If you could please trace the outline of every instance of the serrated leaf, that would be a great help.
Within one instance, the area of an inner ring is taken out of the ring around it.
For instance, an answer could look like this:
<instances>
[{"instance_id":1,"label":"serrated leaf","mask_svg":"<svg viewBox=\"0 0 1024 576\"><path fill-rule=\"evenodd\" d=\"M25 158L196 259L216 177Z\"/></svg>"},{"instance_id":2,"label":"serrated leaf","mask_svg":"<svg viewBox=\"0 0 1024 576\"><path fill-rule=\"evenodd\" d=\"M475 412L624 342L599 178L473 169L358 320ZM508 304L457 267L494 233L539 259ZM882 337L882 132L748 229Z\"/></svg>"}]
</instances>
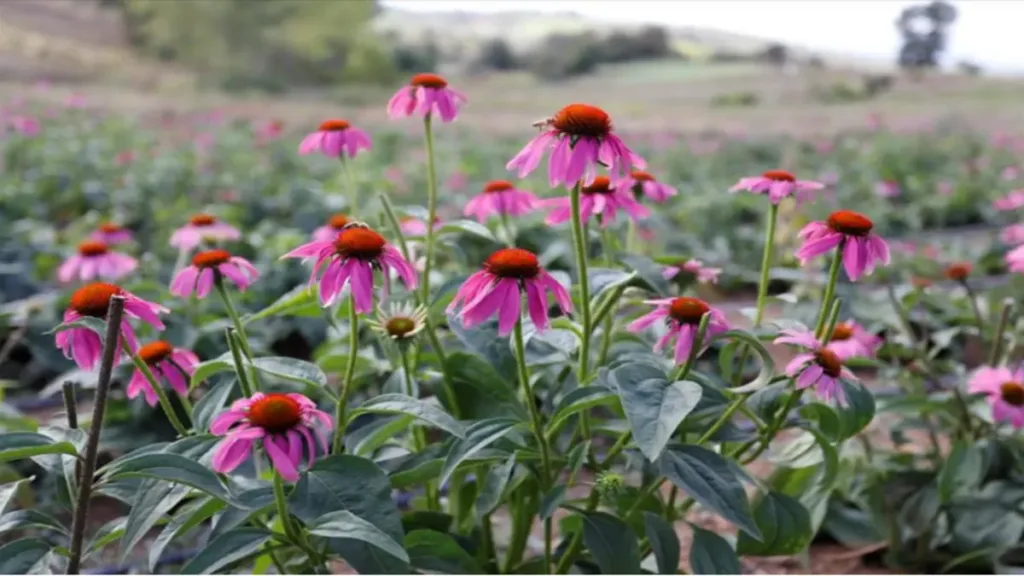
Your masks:
<instances>
[{"instance_id":1,"label":"serrated leaf","mask_svg":"<svg viewBox=\"0 0 1024 576\"><path fill-rule=\"evenodd\" d=\"M665 450L658 462L662 474L701 505L714 512L756 538L760 538L761 533L752 516L746 494L741 483L729 461L722 456L699 446L687 445L674 445Z\"/></svg>"},{"instance_id":2,"label":"serrated leaf","mask_svg":"<svg viewBox=\"0 0 1024 576\"><path fill-rule=\"evenodd\" d=\"M402 546L388 535L369 522L346 510L338 510L324 515L312 522L309 528L310 533L321 537L357 540L364 542L395 557L404 562L409 562L409 558Z\"/></svg>"},{"instance_id":3,"label":"serrated leaf","mask_svg":"<svg viewBox=\"0 0 1024 576\"><path fill-rule=\"evenodd\" d=\"M637 447L652 462L658 459L673 434L686 416L697 406L703 391L700 385L691 381L668 382L662 378L645 379L638 382L626 379L634 368L627 366L613 370L613 377L618 386L618 392Z\"/></svg>"}]
</instances>

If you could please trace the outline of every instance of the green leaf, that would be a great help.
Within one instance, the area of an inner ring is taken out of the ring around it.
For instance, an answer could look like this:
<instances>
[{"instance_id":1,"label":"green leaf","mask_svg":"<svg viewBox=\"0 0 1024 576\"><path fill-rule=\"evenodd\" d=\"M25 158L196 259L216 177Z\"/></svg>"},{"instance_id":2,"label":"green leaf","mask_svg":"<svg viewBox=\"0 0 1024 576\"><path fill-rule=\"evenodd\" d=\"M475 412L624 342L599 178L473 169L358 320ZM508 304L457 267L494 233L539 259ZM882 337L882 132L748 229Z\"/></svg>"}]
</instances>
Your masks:
<instances>
[{"instance_id":1,"label":"green leaf","mask_svg":"<svg viewBox=\"0 0 1024 576\"><path fill-rule=\"evenodd\" d=\"M346 435L344 439L346 451L359 456L369 456L376 450L393 439L410 426L413 421L411 416L400 415L398 416L378 418L354 430Z\"/></svg>"},{"instance_id":2,"label":"green leaf","mask_svg":"<svg viewBox=\"0 0 1024 576\"><path fill-rule=\"evenodd\" d=\"M731 544L716 533L691 525L693 536L690 553L690 563L693 574L720 575L727 575L742 574L743 570L738 557Z\"/></svg>"},{"instance_id":3,"label":"green leaf","mask_svg":"<svg viewBox=\"0 0 1024 576\"><path fill-rule=\"evenodd\" d=\"M146 479L141 485L129 512L125 525L124 534L120 539L120 561L124 562L128 555L155 525L161 520L187 496L191 490L190 486L170 483L154 479Z\"/></svg>"},{"instance_id":4,"label":"green leaf","mask_svg":"<svg viewBox=\"0 0 1024 576\"><path fill-rule=\"evenodd\" d=\"M288 496L289 510L309 525L328 512L345 510L367 521L396 542L402 541L403 532L400 514L392 498L392 486L384 472L370 460L352 455L334 455L317 461L314 466L302 474L292 493ZM327 541L329 550L342 558L360 573L408 573L408 564L386 554L381 554L376 547L359 540L332 538Z\"/></svg>"},{"instance_id":5,"label":"green leaf","mask_svg":"<svg viewBox=\"0 0 1024 576\"><path fill-rule=\"evenodd\" d=\"M546 434L550 437L563 427L571 416L579 412L601 405L606 405L614 402L617 397L612 391L602 385L592 385L578 388L566 394L556 406L546 429Z\"/></svg>"},{"instance_id":6,"label":"green leaf","mask_svg":"<svg viewBox=\"0 0 1024 576\"><path fill-rule=\"evenodd\" d=\"M315 364L294 358L282 357L260 357L252 360L252 364L263 373L286 380L322 388L326 387L328 382L326 374Z\"/></svg>"},{"instance_id":7,"label":"green leaf","mask_svg":"<svg viewBox=\"0 0 1024 576\"><path fill-rule=\"evenodd\" d=\"M684 419L696 406L702 396L703 388L697 383L690 381L669 382L661 377L643 379L638 381L636 376L647 371L637 371L635 366L628 365L615 369L612 373L612 379L618 386L618 391L626 417L633 432L634 441L642 453L652 462L658 459L674 432Z\"/></svg>"},{"instance_id":8,"label":"green leaf","mask_svg":"<svg viewBox=\"0 0 1024 576\"><path fill-rule=\"evenodd\" d=\"M209 389L195 404L193 411L194 429L200 431L207 431L215 418L223 409L232 392L237 386L237 378L228 378Z\"/></svg>"},{"instance_id":9,"label":"green leaf","mask_svg":"<svg viewBox=\"0 0 1024 576\"><path fill-rule=\"evenodd\" d=\"M838 439L844 440L852 437L859 433L871 422L874 417L876 409L874 398L870 391L865 388L862 383L842 380L840 382L846 398L846 405L833 407L840 419L840 427Z\"/></svg>"},{"instance_id":10,"label":"green leaf","mask_svg":"<svg viewBox=\"0 0 1024 576\"><path fill-rule=\"evenodd\" d=\"M262 529L251 527L241 527L224 533L206 544L200 552L186 565L181 570L181 574L211 574L233 563L256 553L271 537L270 533Z\"/></svg>"},{"instance_id":11,"label":"green leaf","mask_svg":"<svg viewBox=\"0 0 1024 576\"><path fill-rule=\"evenodd\" d=\"M618 260L635 272L648 290L662 296L667 296L670 291L670 286L668 281L663 276L661 267L648 258L637 254L624 253L617 256Z\"/></svg>"},{"instance_id":12,"label":"green leaf","mask_svg":"<svg viewBox=\"0 0 1024 576\"><path fill-rule=\"evenodd\" d=\"M483 480L482 486L475 503L477 517L480 518L494 511L501 502L516 462L516 456L513 454L503 463L490 469Z\"/></svg>"},{"instance_id":13,"label":"green leaf","mask_svg":"<svg viewBox=\"0 0 1024 576\"><path fill-rule=\"evenodd\" d=\"M583 515L583 542L604 574L641 574L639 549L635 532L624 522L615 516L602 512L591 512Z\"/></svg>"},{"instance_id":14,"label":"green leaf","mask_svg":"<svg viewBox=\"0 0 1024 576\"><path fill-rule=\"evenodd\" d=\"M461 463L469 459L474 455L515 430L525 423L515 418L494 418L474 423L466 432L465 438L457 439L452 445L446 457L440 478L440 484L445 484Z\"/></svg>"},{"instance_id":15,"label":"green leaf","mask_svg":"<svg viewBox=\"0 0 1024 576\"><path fill-rule=\"evenodd\" d=\"M193 375L191 376L190 389L193 389L211 376L218 373L228 371L234 371L235 367L230 352L226 352L219 357L202 362L194 367Z\"/></svg>"},{"instance_id":16,"label":"green leaf","mask_svg":"<svg viewBox=\"0 0 1024 576\"><path fill-rule=\"evenodd\" d=\"M134 477L153 478L186 485L223 500L229 500L229 494L221 479L213 472L195 459L178 454L163 452L124 457L110 464L107 468L106 481L124 477Z\"/></svg>"},{"instance_id":17,"label":"green leaf","mask_svg":"<svg viewBox=\"0 0 1024 576\"><path fill-rule=\"evenodd\" d=\"M42 434L31 432L12 432L0 434L0 462L4 462L28 458L41 455L52 454L65 454L75 456L77 452L72 442L57 442L52 438Z\"/></svg>"},{"instance_id":18,"label":"green leaf","mask_svg":"<svg viewBox=\"0 0 1024 576\"><path fill-rule=\"evenodd\" d=\"M761 556L792 555L804 551L810 543L813 536L809 512L799 501L787 495L772 491L764 495L754 508L754 517L762 535L761 541L756 540L741 532L738 537L737 548L738 554Z\"/></svg>"},{"instance_id":19,"label":"green leaf","mask_svg":"<svg viewBox=\"0 0 1024 576\"><path fill-rule=\"evenodd\" d=\"M148 566L151 573L156 573L156 566L166 547L175 539L204 522L225 507L224 503L211 497L197 500L184 507L171 519L160 533L150 544L148 550Z\"/></svg>"},{"instance_id":20,"label":"green leaf","mask_svg":"<svg viewBox=\"0 0 1024 576\"><path fill-rule=\"evenodd\" d=\"M459 408L459 414L463 419L478 420L515 414L525 419L526 415L520 402L515 387L495 370L493 365L478 356L462 352L454 352L447 357L446 364L452 381L453 389ZM511 372L504 372L512 377L511 382L515 380L514 366ZM507 350L508 344L506 339L503 345Z\"/></svg>"},{"instance_id":21,"label":"green leaf","mask_svg":"<svg viewBox=\"0 0 1024 576\"><path fill-rule=\"evenodd\" d=\"M770 384L775 375L775 365L774 360L769 352L755 335L741 330L730 330L710 338L708 342L721 341L733 341L738 340L755 352L760 360L761 366L757 376L751 381L741 386L729 389L734 393L748 393L757 391Z\"/></svg>"},{"instance_id":22,"label":"green leaf","mask_svg":"<svg viewBox=\"0 0 1024 576\"><path fill-rule=\"evenodd\" d=\"M95 333L100 337L101 343L104 339L106 334L106 321L102 319L88 316L83 316L71 322L63 322L44 334L54 334L72 329L85 329L90 330Z\"/></svg>"},{"instance_id":23,"label":"green leaf","mask_svg":"<svg viewBox=\"0 0 1024 576\"><path fill-rule=\"evenodd\" d=\"M440 407L432 403L401 394L384 394L370 399L364 403L352 413L352 417L365 413L399 414L411 416L439 429L461 438L466 435L462 425Z\"/></svg>"},{"instance_id":24,"label":"green leaf","mask_svg":"<svg viewBox=\"0 0 1024 576\"><path fill-rule=\"evenodd\" d=\"M364 542L395 557L404 562L409 562L409 557L400 544L371 523L346 510L338 510L324 515L310 524L309 529L312 534L323 537L356 540Z\"/></svg>"},{"instance_id":25,"label":"green leaf","mask_svg":"<svg viewBox=\"0 0 1024 576\"><path fill-rule=\"evenodd\" d=\"M432 530L420 529L411 531L405 536L404 544L410 558L411 566L428 573L447 574L482 574L486 573L475 559L450 535Z\"/></svg>"},{"instance_id":26,"label":"green leaf","mask_svg":"<svg viewBox=\"0 0 1024 576\"><path fill-rule=\"evenodd\" d=\"M590 267L588 271L589 284L592 307L594 309L594 305L602 295L620 286L631 283L638 276L636 272L632 272L628 273L618 269L600 268Z\"/></svg>"},{"instance_id":27,"label":"green leaf","mask_svg":"<svg viewBox=\"0 0 1024 576\"><path fill-rule=\"evenodd\" d=\"M755 538L761 538L761 533L752 515L745 491L730 462L722 456L702 447L690 445L674 445L665 450L658 462L661 473L700 504L721 516Z\"/></svg>"},{"instance_id":28,"label":"green leaf","mask_svg":"<svg viewBox=\"0 0 1024 576\"><path fill-rule=\"evenodd\" d=\"M466 233L478 236L485 239L497 242L490 230L485 226L475 221L462 219L447 222L436 231L437 235Z\"/></svg>"},{"instance_id":29,"label":"green leaf","mask_svg":"<svg viewBox=\"0 0 1024 576\"><path fill-rule=\"evenodd\" d=\"M937 478L939 500L944 504L949 503L957 493L967 490L976 490L980 485L986 473L985 456L980 447L975 444L969 445L959 442L954 445Z\"/></svg>"},{"instance_id":30,"label":"green leaf","mask_svg":"<svg viewBox=\"0 0 1024 576\"><path fill-rule=\"evenodd\" d=\"M247 315L242 318L243 324L247 324L267 318L272 317L298 316L303 317L318 317L322 312L315 290L307 284L303 283L288 291L267 307L253 314Z\"/></svg>"},{"instance_id":31,"label":"green leaf","mask_svg":"<svg viewBox=\"0 0 1024 576\"><path fill-rule=\"evenodd\" d=\"M0 547L0 574L27 574L33 571L37 566L51 550L51 545L42 540L33 538L25 538L10 542Z\"/></svg>"},{"instance_id":32,"label":"green leaf","mask_svg":"<svg viewBox=\"0 0 1024 576\"><path fill-rule=\"evenodd\" d=\"M656 514L645 511L643 515L645 532L655 557L659 574L678 574L681 555L681 548L677 534L669 522Z\"/></svg>"},{"instance_id":33,"label":"green leaf","mask_svg":"<svg viewBox=\"0 0 1024 576\"><path fill-rule=\"evenodd\" d=\"M32 509L24 509L11 512L0 516L0 534L18 529L23 529L31 527L52 530L67 536L68 532L67 528L62 524L60 520L38 510Z\"/></svg>"},{"instance_id":34,"label":"green leaf","mask_svg":"<svg viewBox=\"0 0 1024 576\"><path fill-rule=\"evenodd\" d=\"M2 515L7 509L10 504L15 498L18 492L21 487L30 483L35 477L29 477L0 485L0 515Z\"/></svg>"},{"instance_id":35,"label":"green leaf","mask_svg":"<svg viewBox=\"0 0 1024 576\"><path fill-rule=\"evenodd\" d=\"M546 520L554 515L554 513L564 502L566 498L567 485L557 485L553 487L544 495L539 508L539 515L542 520Z\"/></svg>"}]
</instances>

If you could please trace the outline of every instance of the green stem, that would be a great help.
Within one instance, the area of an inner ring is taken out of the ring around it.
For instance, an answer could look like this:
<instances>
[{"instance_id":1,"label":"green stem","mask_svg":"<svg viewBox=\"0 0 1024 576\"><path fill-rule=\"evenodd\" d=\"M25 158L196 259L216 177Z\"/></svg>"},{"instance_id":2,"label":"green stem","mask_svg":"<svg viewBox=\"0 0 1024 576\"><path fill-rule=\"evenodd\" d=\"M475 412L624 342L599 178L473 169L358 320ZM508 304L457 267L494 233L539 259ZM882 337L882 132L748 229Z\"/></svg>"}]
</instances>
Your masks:
<instances>
[{"instance_id":1,"label":"green stem","mask_svg":"<svg viewBox=\"0 0 1024 576\"><path fill-rule=\"evenodd\" d=\"M227 343L235 365L239 383L240 390L245 398L251 397L254 393L253 389L246 374L245 363L241 349L241 341L232 328L226 328L225 332Z\"/></svg>"},{"instance_id":2,"label":"green stem","mask_svg":"<svg viewBox=\"0 0 1024 576\"><path fill-rule=\"evenodd\" d=\"M407 396L414 397L412 374L410 368L406 346L400 345L400 354L404 377L405 390ZM425 481L425 491L427 502L428 510L440 510L440 499L435 485L432 480ZM421 453L426 448L427 444L424 432L422 428L413 423L412 429L415 453Z\"/></svg>"},{"instance_id":3,"label":"green stem","mask_svg":"<svg viewBox=\"0 0 1024 576\"><path fill-rule=\"evenodd\" d=\"M577 182L571 193L571 226L577 264L577 271L580 294L580 315L582 327L582 331L579 354L578 384L584 387L587 383L589 372L590 340L593 327L590 306L590 295L587 256L587 239L585 235L583 222L581 218L581 183ZM583 410L580 414L580 427L584 438L591 438L588 413Z\"/></svg>"},{"instance_id":4,"label":"green stem","mask_svg":"<svg viewBox=\"0 0 1024 576\"><path fill-rule=\"evenodd\" d=\"M359 334L358 316L355 303L354 296L350 296L349 311L350 346L345 372L343 376L341 393L336 408L336 427L332 447L332 454L341 454L344 446L342 442L346 425L346 414L347 402L353 387L353 377L358 356Z\"/></svg>"},{"instance_id":5,"label":"green stem","mask_svg":"<svg viewBox=\"0 0 1024 576\"><path fill-rule=\"evenodd\" d=\"M769 211L766 229L764 250L762 255L761 272L759 282L754 323L755 328L759 327L762 321L765 307L770 279L770 275L774 252L774 244L776 233L778 214L778 204L771 204Z\"/></svg>"},{"instance_id":6,"label":"green stem","mask_svg":"<svg viewBox=\"0 0 1024 576\"><path fill-rule=\"evenodd\" d=\"M425 265L421 288L423 303L429 302L430 296L430 275L434 258L434 242L435 238L434 223L436 218L437 196L436 170L434 152L434 143L431 124L431 115L427 114L424 118L425 142L426 147L428 180L427 184L428 200L428 216L426 224L425 247Z\"/></svg>"},{"instance_id":7,"label":"green stem","mask_svg":"<svg viewBox=\"0 0 1024 576\"><path fill-rule=\"evenodd\" d=\"M155 378L147 363L133 353L127 344L126 338L122 336L121 341L122 349L131 359L136 368L142 373L156 394L161 407L175 431L181 436L188 436L189 432L178 417L163 387Z\"/></svg>"},{"instance_id":8,"label":"green stem","mask_svg":"<svg viewBox=\"0 0 1024 576\"><path fill-rule=\"evenodd\" d=\"M514 335L515 352L518 370L525 399L531 416L533 432L540 449L542 469L542 492L547 493L551 486L552 480L552 471L548 446L544 433L542 420L530 387L530 374L525 358L525 348L522 330L522 322L521 318L515 323ZM545 551L544 556L546 573L550 572L551 564L551 529L550 518L545 521Z\"/></svg>"},{"instance_id":9,"label":"green stem","mask_svg":"<svg viewBox=\"0 0 1024 576\"><path fill-rule=\"evenodd\" d=\"M216 271L214 285L224 304L226 311L229 316L241 345L245 356L250 361L249 371L250 381L254 392L260 391L260 382L256 368L251 363L254 359L242 321L235 308L224 284L222 276Z\"/></svg>"},{"instance_id":10,"label":"green stem","mask_svg":"<svg viewBox=\"0 0 1024 576\"><path fill-rule=\"evenodd\" d=\"M845 239L838 244L831 264L829 275L815 331L815 336L819 339L823 337L832 308L832 301L834 297L835 289L841 267L843 253L845 246Z\"/></svg>"},{"instance_id":11,"label":"green stem","mask_svg":"<svg viewBox=\"0 0 1024 576\"><path fill-rule=\"evenodd\" d=\"M1014 301L1008 298L1003 303L998 325L993 336L992 347L989 359L989 365L995 367L999 365L1002 355L1002 348L1004 336L1009 322L1009 318L1014 308Z\"/></svg>"},{"instance_id":12,"label":"green stem","mask_svg":"<svg viewBox=\"0 0 1024 576\"><path fill-rule=\"evenodd\" d=\"M346 177L349 195L349 215L351 219L356 219L358 215L358 190L350 160L343 154L340 157Z\"/></svg>"},{"instance_id":13,"label":"green stem","mask_svg":"<svg viewBox=\"0 0 1024 576\"><path fill-rule=\"evenodd\" d=\"M283 480L275 470L273 477L273 491L275 503L282 527L288 540L303 551L308 557L311 563L320 563L320 573L329 574L330 572L324 564L323 559L317 551L312 548L306 540L305 535L293 525L287 506L287 502L284 490Z\"/></svg>"},{"instance_id":14,"label":"green stem","mask_svg":"<svg viewBox=\"0 0 1024 576\"><path fill-rule=\"evenodd\" d=\"M966 292L980 333L982 338L984 337L985 325L985 321L980 309L977 295L965 278L961 283Z\"/></svg>"}]
</instances>

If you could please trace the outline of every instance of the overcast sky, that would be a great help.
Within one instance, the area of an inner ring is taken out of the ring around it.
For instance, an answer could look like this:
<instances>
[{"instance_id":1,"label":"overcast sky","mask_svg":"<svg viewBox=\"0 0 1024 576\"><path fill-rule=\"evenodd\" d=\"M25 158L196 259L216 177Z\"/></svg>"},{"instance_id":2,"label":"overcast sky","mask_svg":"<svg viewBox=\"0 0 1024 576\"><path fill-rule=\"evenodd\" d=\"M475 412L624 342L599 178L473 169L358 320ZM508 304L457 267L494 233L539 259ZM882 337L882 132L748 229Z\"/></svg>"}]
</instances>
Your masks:
<instances>
[{"instance_id":1,"label":"overcast sky","mask_svg":"<svg viewBox=\"0 0 1024 576\"><path fill-rule=\"evenodd\" d=\"M901 0L541 0L383 0L385 5L409 10L482 12L527 11L552 12L573 11L596 19L704 27L786 41L794 45L872 58L892 60L898 49L899 37L893 23L904 7L916 3ZM1024 0L961 0L952 2L960 12L949 41L948 60L953 62L963 59L971 60L993 71L1024 72L1024 45L1019 35L1024 23Z\"/></svg>"}]
</instances>

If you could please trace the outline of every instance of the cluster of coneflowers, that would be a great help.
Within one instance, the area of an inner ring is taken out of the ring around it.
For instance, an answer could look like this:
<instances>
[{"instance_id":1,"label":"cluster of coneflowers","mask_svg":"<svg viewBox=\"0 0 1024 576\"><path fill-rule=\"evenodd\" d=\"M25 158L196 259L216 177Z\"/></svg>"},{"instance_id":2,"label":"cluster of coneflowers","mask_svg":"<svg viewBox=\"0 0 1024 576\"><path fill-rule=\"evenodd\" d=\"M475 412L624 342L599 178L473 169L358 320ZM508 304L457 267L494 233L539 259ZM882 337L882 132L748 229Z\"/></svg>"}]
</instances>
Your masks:
<instances>
[{"instance_id":1,"label":"cluster of coneflowers","mask_svg":"<svg viewBox=\"0 0 1024 576\"><path fill-rule=\"evenodd\" d=\"M320 452L340 451L357 342L359 318L377 312L368 324L394 340L407 340L427 331L433 346L439 347L423 305L428 299L434 240L438 229L432 150L431 119L452 122L467 99L438 75L418 74L390 100L387 109L392 118L419 116L425 121L429 178L428 221L391 219L398 246L356 218L355 195L347 213L334 215L304 244L282 256L312 262L310 285L316 285L322 306L332 306L348 289L352 354L333 419L303 395L259 391L258 379L239 374L244 395L213 421L210 432L224 437L213 458L213 469L227 474L262 449L282 479L295 482L304 459L309 466ZM641 201L663 202L678 193L645 171L645 163L613 131L610 115L595 106L571 103L543 123L542 131L506 164L520 179L529 176L547 155L548 184L569 189L570 195L543 201L514 182L494 180L464 206L464 213L484 223L495 217L505 221L547 209L547 224L570 223L575 243L583 313L587 317L586 256L580 237L586 223L610 226L621 214L635 222L651 212ZM803 242L795 254L802 263L833 253L830 280L815 331L785 331L775 342L805 349L785 367L798 389L813 388L824 400L844 401L840 380L854 377L843 363L853 356L873 356L881 341L852 321L825 326L840 263L852 281L889 262L889 250L865 215L842 209L800 231ZM537 330L549 328L549 296L565 315L574 312L569 290L546 271L533 252L511 245L493 252L458 290L448 310L468 328L496 317L500 336L515 332L520 343L524 309ZM85 316L104 319L112 295L125 298L125 318L121 325L122 347L135 356L137 368L128 387L129 398L142 394L151 405L164 404L163 383L187 401L188 383L198 358L159 339L140 347L129 320L138 320L162 331L159 315L168 311L106 282L83 285L73 294L64 318L66 324ZM655 352L670 348L675 362L680 365L707 347L712 339L731 330L724 313L698 298L684 296L646 301L653 309L627 326L633 333L658 328ZM236 326L243 352L252 357L227 291L228 283L243 291L260 276L252 264L221 247L195 252L189 265L176 274L169 289L173 296L203 298L217 290ZM107 245L132 239L129 231L113 226L104 227L59 270L61 280L119 279L136 266L104 249ZM301 141L299 154L318 153L344 161L372 148L370 136L343 120L328 120ZM811 201L821 183L798 180L789 172L773 170L757 177L741 179L732 189L767 196L773 228L777 205L784 200ZM240 231L210 215L198 214L170 237L171 245L187 253L208 243L239 240ZM57 345L83 369L93 369L101 355L102 341L91 329L76 326L57 333ZM720 270L691 259L663 270L667 279L686 273L701 282L716 282ZM1024 395L995 380L1009 376L988 374L983 388L1006 404ZM418 305L384 305L393 279L401 280ZM405 236L424 238L422 263L416 262ZM769 236L758 309L762 310L771 245ZM581 347L581 371L585 372L587 349ZM585 342L592 327L587 320L581 337ZM1019 426L1024 412L1015 412L1012 421ZM333 448L325 434L334 428Z\"/></svg>"}]
</instances>

